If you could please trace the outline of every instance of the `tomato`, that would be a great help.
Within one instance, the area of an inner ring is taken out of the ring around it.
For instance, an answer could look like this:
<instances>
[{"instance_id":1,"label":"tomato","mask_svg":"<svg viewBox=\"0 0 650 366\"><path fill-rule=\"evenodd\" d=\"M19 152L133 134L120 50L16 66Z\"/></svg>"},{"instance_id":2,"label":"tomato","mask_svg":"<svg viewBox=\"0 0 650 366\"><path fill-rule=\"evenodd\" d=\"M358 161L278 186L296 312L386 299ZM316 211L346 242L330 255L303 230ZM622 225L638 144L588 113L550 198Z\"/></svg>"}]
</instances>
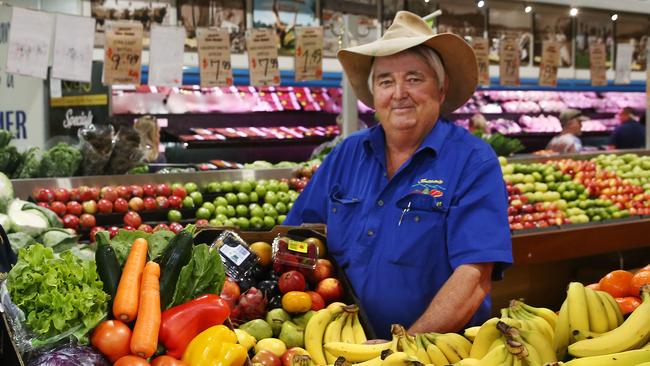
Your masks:
<instances>
[{"instance_id":1,"label":"tomato","mask_svg":"<svg viewBox=\"0 0 650 366\"><path fill-rule=\"evenodd\" d=\"M224 283L221 294L223 296L230 298L238 299L239 298L241 294L239 285L234 280L229 277L228 277Z\"/></svg>"},{"instance_id":2,"label":"tomato","mask_svg":"<svg viewBox=\"0 0 650 366\"><path fill-rule=\"evenodd\" d=\"M187 363L167 355L163 355L154 359L151 364L153 366L187 366Z\"/></svg>"},{"instance_id":3,"label":"tomato","mask_svg":"<svg viewBox=\"0 0 650 366\"><path fill-rule=\"evenodd\" d=\"M291 291L282 296L282 306L284 310L290 313L302 313L310 310L312 306L311 296L305 292L299 291Z\"/></svg>"},{"instance_id":4,"label":"tomato","mask_svg":"<svg viewBox=\"0 0 650 366\"><path fill-rule=\"evenodd\" d=\"M91 344L96 348L112 362L114 362L122 357L131 353L130 351L131 329L125 324L118 320L109 320L103 322L97 326L93 332L91 339Z\"/></svg>"},{"instance_id":5,"label":"tomato","mask_svg":"<svg viewBox=\"0 0 650 366\"><path fill-rule=\"evenodd\" d=\"M311 310L316 311L323 309L325 306L325 302L321 295L316 292L312 291L307 291L307 293L310 297L312 303Z\"/></svg>"},{"instance_id":6,"label":"tomato","mask_svg":"<svg viewBox=\"0 0 650 366\"><path fill-rule=\"evenodd\" d=\"M116 361L113 365L114 366L150 366L150 365L145 359L135 356L131 355L127 355L127 356L122 357Z\"/></svg>"}]
</instances>

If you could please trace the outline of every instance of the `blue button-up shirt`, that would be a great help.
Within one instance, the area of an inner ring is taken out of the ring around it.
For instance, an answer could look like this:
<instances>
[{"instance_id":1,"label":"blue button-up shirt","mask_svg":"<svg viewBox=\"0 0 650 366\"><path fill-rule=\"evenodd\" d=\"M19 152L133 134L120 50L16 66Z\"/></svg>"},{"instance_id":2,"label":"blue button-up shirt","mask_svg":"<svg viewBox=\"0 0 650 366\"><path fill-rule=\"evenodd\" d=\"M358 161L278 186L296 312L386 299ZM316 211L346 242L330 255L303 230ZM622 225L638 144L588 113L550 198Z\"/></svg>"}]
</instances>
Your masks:
<instances>
[{"instance_id":1,"label":"blue button-up shirt","mask_svg":"<svg viewBox=\"0 0 650 366\"><path fill-rule=\"evenodd\" d=\"M435 295L458 266L465 264L495 262L493 276L497 280L512 261L510 233L507 218L507 195L498 160L490 146L464 129L441 119L435 125L414 154L389 180L387 176L385 135L381 125L357 132L346 139L330 153L299 197L285 220L285 224L327 223L328 252L346 272L378 336L390 339L390 324L397 323L410 327L426 309ZM479 324L490 316L490 300L488 296L470 323Z\"/></svg>"}]
</instances>

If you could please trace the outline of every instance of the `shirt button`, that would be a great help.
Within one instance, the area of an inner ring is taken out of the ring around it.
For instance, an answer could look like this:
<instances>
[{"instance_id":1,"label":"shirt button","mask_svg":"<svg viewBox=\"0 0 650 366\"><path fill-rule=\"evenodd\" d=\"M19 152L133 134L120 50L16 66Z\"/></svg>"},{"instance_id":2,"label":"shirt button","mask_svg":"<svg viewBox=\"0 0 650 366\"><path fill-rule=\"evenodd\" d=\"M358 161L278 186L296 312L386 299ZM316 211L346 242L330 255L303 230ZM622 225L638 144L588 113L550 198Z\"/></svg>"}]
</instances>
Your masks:
<instances>
[{"instance_id":1,"label":"shirt button","mask_svg":"<svg viewBox=\"0 0 650 366\"><path fill-rule=\"evenodd\" d=\"M383 206L384 205L384 201L382 200L378 200L377 203L379 206Z\"/></svg>"},{"instance_id":2,"label":"shirt button","mask_svg":"<svg viewBox=\"0 0 650 366\"><path fill-rule=\"evenodd\" d=\"M419 216L415 216L414 219L415 222L419 222L420 221L420 217Z\"/></svg>"},{"instance_id":3,"label":"shirt button","mask_svg":"<svg viewBox=\"0 0 650 366\"><path fill-rule=\"evenodd\" d=\"M387 177L387 172L384 172L383 175L385 177Z\"/></svg>"},{"instance_id":4,"label":"shirt button","mask_svg":"<svg viewBox=\"0 0 650 366\"><path fill-rule=\"evenodd\" d=\"M337 210L335 206L333 209L332 207L332 212L335 213L337 212Z\"/></svg>"},{"instance_id":5,"label":"shirt button","mask_svg":"<svg viewBox=\"0 0 650 366\"><path fill-rule=\"evenodd\" d=\"M374 235L374 231L372 230L368 230L367 234L368 236L372 236Z\"/></svg>"}]
</instances>

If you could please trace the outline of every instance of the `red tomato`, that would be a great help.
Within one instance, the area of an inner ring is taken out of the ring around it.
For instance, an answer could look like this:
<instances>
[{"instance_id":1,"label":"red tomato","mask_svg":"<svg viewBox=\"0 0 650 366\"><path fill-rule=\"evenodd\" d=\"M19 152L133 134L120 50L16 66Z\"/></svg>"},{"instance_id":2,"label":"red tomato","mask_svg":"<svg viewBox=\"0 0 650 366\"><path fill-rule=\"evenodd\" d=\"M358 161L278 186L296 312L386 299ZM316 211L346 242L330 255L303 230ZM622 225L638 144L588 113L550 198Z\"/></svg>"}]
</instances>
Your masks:
<instances>
[{"instance_id":1,"label":"red tomato","mask_svg":"<svg viewBox=\"0 0 650 366\"><path fill-rule=\"evenodd\" d=\"M103 354L112 362L114 362L126 355L130 354L131 329L125 324L118 320L109 320L103 322L94 329L91 339L91 344Z\"/></svg>"},{"instance_id":2,"label":"red tomato","mask_svg":"<svg viewBox=\"0 0 650 366\"><path fill-rule=\"evenodd\" d=\"M131 355L127 355L119 359L115 362L113 366L150 366L150 365L145 359L135 356Z\"/></svg>"},{"instance_id":3,"label":"red tomato","mask_svg":"<svg viewBox=\"0 0 650 366\"><path fill-rule=\"evenodd\" d=\"M153 360L151 364L153 366L187 366L187 363L167 355L162 355Z\"/></svg>"}]
</instances>

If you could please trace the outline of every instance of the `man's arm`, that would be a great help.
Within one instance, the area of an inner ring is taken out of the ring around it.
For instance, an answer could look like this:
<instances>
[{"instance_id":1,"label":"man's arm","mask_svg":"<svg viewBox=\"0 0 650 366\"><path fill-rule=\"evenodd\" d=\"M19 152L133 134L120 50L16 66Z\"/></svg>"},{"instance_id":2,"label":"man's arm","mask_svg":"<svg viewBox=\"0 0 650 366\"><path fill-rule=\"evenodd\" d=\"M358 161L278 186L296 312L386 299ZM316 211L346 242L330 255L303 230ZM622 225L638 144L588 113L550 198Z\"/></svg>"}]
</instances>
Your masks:
<instances>
[{"instance_id":1,"label":"man's arm","mask_svg":"<svg viewBox=\"0 0 650 366\"><path fill-rule=\"evenodd\" d=\"M443 333L459 331L468 323L491 289L491 279L493 263L459 265L435 296L426 310L410 328L408 332L412 334L416 333L435 332Z\"/></svg>"}]
</instances>

